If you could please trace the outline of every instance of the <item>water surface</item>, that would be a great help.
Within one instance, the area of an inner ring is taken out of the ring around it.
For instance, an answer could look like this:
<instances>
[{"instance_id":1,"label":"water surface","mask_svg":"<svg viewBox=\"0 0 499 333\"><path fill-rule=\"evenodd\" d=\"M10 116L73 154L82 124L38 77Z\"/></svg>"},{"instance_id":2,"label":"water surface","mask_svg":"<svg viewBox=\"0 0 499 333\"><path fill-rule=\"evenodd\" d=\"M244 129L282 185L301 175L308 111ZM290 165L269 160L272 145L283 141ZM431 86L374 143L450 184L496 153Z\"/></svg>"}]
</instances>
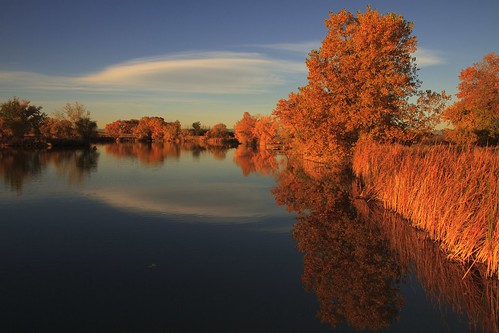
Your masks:
<instances>
[{"instance_id":1,"label":"water surface","mask_svg":"<svg viewBox=\"0 0 499 333\"><path fill-rule=\"evenodd\" d=\"M30 151L0 151L0 158L0 265L0 332L353 332L358 330L396 332L472 332L475 324L490 331L497 330L497 321L491 320L491 309L469 301L469 297L481 296L485 303L497 295L497 284L483 282L475 270L462 281L463 267L449 264L428 241L408 227L393 228L395 218L354 198L345 179L268 153L256 153L249 150L174 146L163 145L118 144L97 146L96 150Z\"/></svg>"}]
</instances>

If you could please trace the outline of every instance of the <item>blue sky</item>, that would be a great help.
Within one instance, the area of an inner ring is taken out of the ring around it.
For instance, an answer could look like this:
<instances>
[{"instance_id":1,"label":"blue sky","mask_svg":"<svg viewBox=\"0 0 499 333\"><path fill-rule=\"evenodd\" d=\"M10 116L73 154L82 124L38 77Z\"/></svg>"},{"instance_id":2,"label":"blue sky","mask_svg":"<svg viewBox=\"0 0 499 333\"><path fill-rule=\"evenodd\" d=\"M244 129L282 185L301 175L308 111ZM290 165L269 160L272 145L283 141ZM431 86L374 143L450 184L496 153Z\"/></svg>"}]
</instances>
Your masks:
<instances>
[{"instance_id":1,"label":"blue sky","mask_svg":"<svg viewBox=\"0 0 499 333\"><path fill-rule=\"evenodd\" d=\"M389 1L263 0L211 0L120 1L102 0L0 0L0 102L16 96L41 106L50 116L67 103L82 102L101 128L113 120L137 118L144 116L162 116L168 121L179 120L185 128L197 120L207 127L222 122L231 128L245 111L255 114L269 114L279 100L306 83L307 72L305 62L308 52L319 46L326 33L324 22L330 11L337 12L344 8L350 11L365 11L367 4L383 13L395 12L414 24L413 34L418 38L417 64L420 68L419 75L425 89L442 90L456 94L459 71L482 59L485 54L499 51L499 0L453 1Z\"/></svg>"}]
</instances>

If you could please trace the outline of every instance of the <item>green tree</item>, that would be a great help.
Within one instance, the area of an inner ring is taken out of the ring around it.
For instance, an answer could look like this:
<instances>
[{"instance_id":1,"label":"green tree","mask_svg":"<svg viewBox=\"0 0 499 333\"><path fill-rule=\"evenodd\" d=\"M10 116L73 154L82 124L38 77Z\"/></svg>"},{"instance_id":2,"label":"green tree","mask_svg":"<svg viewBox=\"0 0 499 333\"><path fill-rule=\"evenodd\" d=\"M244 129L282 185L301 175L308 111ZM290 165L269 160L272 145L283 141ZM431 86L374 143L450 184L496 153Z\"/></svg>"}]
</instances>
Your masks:
<instances>
[{"instance_id":1,"label":"green tree","mask_svg":"<svg viewBox=\"0 0 499 333\"><path fill-rule=\"evenodd\" d=\"M15 97L0 105L0 134L4 140L11 138L22 139L27 134L31 133L37 136L40 134L40 127L46 117L45 113L41 112L42 107L38 106L30 105L30 101L26 100L21 101L16 97Z\"/></svg>"},{"instance_id":2,"label":"green tree","mask_svg":"<svg viewBox=\"0 0 499 333\"><path fill-rule=\"evenodd\" d=\"M194 135L197 136L202 135L202 131L201 124L199 121L192 123L192 126L194 130Z\"/></svg>"},{"instance_id":3,"label":"green tree","mask_svg":"<svg viewBox=\"0 0 499 333\"><path fill-rule=\"evenodd\" d=\"M88 117L83 117L78 119L75 123L76 132L78 133L80 139L85 142L89 143L91 138L93 138L96 134L97 126L97 122L93 121Z\"/></svg>"}]
</instances>

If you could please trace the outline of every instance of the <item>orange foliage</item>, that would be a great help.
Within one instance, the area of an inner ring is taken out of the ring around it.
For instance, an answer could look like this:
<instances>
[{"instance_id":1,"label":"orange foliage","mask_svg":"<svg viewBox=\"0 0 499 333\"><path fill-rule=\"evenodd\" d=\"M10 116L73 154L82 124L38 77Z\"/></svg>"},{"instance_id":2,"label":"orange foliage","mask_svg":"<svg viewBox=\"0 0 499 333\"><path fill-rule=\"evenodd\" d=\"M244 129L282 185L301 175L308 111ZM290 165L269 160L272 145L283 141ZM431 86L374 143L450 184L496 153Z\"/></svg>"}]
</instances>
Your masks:
<instances>
[{"instance_id":1,"label":"orange foliage","mask_svg":"<svg viewBox=\"0 0 499 333\"><path fill-rule=\"evenodd\" d=\"M107 134L118 139L125 136L133 136L142 141L167 141L171 142L179 140L183 137L181 126L179 121L171 122L167 122L161 117L143 117L139 120L118 120L106 125L105 130Z\"/></svg>"},{"instance_id":2,"label":"orange foliage","mask_svg":"<svg viewBox=\"0 0 499 333\"><path fill-rule=\"evenodd\" d=\"M263 147L273 142L276 136L278 128L278 124L272 116L252 116L247 112L245 112L242 119L236 123L234 128L236 139L242 144L249 146L258 146Z\"/></svg>"},{"instance_id":3,"label":"orange foliage","mask_svg":"<svg viewBox=\"0 0 499 333\"><path fill-rule=\"evenodd\" d=\"M403 17L393 13L382 15L368 7L365 13L357 12L357 16L345 10L338 13L331 13L326 23L328 31L320 49L311 52L307 61L307 66L309 70L307 86L300 88L298 93L290 93L288 100L280 100L273 114L277 116L281 125L285 128L296 145L306 154L324 159L348 154L350 146L361 136L368 136L379 140L400 141L414 140L429 132L435 124L447 98L445 93L439 94L428 92L419 94L419 103L411 104L408 99L414 95L418 95L419 82L416 75L416 67L412 54L416 49L416 38L411 36L412 23L405 21Z\"/></svg>"},{"instance_id":4,"label":"orange foliage","mask_svg":"<svg viewBox=\"0 0 499 333\"><path fill-rule=\"evenodd\" d=\"M105 132L109 135L113 137L118 138L122 136L131 135L133 135L136 128L139 122L139 120L133 119L129 120L118 120L106 125L105 128Z\"/></svg>"},{"instance_id":5,"label":"orange foliage","mask_svg":"<svg viewBox=\"0 0 499 333\"><path fill-rule=\"evenodd\" d=\"M482 62L476 63L472 66L461 71L459 78L461 81L458 87L459 91L456 95L460 100L456 102L444 111L443 117L454 125L455 131L448 132L450 139L459 143L499 144L499 54L490 53L484 56Z\"/></svg>"},{"instance_id":6,"label":"orange foliage","mask_svg":"<svg viewBox=\"0 0 499 333\"><path fill-rule=\"evenodd\" d=\"M255 144L256 139L254 136L253 130L255 126L256 121L256 117L252 116L247 112L245 112L242 119L237 122L234 127L235 135L236 139L242 144L251 146Z\"/></svg>"}]
</instances>

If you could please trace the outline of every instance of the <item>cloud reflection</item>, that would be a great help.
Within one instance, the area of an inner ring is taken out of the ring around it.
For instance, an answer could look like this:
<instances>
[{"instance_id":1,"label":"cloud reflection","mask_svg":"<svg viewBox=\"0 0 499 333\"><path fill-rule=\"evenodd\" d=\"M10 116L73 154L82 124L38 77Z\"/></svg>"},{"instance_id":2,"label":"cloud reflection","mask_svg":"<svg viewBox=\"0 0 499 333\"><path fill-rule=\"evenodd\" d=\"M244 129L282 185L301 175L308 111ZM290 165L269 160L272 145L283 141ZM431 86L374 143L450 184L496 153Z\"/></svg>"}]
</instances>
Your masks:
<instances>
[{"instance_id":1,"label":"cloud reflection","mask_svg":"<svg viewBox=\"0 0 499 333\"><path fill-rule=\"evenodd\" d=\"M156 214L187 217L197 217L209 220L215 218L217 223L255 223L255 218L282 215L282 209L272 205L270 200L262 195L262 191L257 184L253 185L249 184L217 183L215 184L201 184L153 189L145 186L125 189L117 188L108 188L89 193L89 195L108 205L116 208L148 214Z\"/></svg>"}]
</instances>

